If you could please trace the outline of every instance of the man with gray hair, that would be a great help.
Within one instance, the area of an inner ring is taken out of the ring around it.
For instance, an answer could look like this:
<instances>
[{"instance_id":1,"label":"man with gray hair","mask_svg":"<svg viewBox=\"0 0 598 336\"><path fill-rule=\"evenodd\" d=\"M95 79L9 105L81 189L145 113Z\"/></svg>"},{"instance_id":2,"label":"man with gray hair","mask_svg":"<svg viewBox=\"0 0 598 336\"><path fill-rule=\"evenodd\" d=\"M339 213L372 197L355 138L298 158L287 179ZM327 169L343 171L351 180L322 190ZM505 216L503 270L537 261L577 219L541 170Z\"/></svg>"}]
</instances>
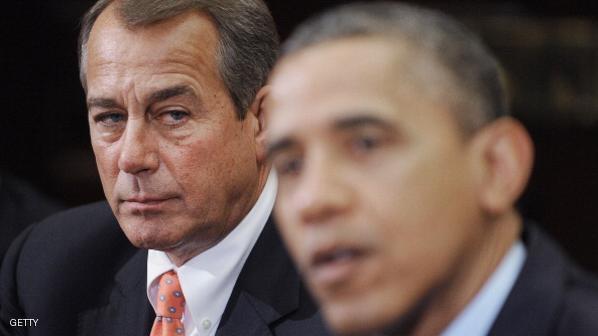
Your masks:
<instances>
[{"instance_id":1,"label":"man with gray hair","mask_svg":"<svg viewBox=\"0 0 598 336\"><path fill-rule=\"evenodd\" d=\"M454 20L438 12L398 3L363 3L344 6L314 18L300 27L283 46L283 56L270 78L271 90L264 103L268 128L268 154L280 179L275 214L283 237L333 331L341 335L469 335L598 335L598 286L595 279L576 267L548 237L518 213L514 204L527 183L533 160L532 141L523 126L508 114L506 97L497 61L473 34Z\"/></svg>"},{"instance_id":2,"label":"man with gray hair","mask_svg":"<svg viewBox=\"0 0 598 336\"><path fill-rule=\"evenodd\" d=\"M84 17L80 37L80 59L81 79L86 95L91 140L106 200L58 214L26 230L13 244L4 262L0 282L0 334L5 335L57 336L80 335L161 335L223 335L326 335L326 331L281 242L270 217L277 188L276 176L270 173L265 157L262 103L269 91L264 82L277 55L278 41L272 17L262 0L99 0Z\"/></svg>"}]
</instances>

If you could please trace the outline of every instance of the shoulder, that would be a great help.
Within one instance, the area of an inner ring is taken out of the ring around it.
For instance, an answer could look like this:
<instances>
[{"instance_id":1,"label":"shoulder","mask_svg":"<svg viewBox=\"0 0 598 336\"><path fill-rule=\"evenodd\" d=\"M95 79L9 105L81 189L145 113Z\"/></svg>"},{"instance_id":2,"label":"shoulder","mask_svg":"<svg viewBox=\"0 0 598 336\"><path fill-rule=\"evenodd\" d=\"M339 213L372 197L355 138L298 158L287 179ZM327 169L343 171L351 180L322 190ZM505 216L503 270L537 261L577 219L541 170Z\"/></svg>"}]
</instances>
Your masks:
<instances>
[{"instance_id":1,"label":"shoulder","mask_svg":"<svg viewBox=\"0 0 598 336\"><path fill-rule=\"evenodd\" d=\"M25 230L13 243L4 260L0 277L0 331L7 326L9 318L39 318L47 328L36 330L37 334L49 335L66 334L61 332L52 332L49 330L62 330L61 321L63 316L74 316L87 309L105 304L116 286L116 277L120 269L140 251L130 244L121 230L108 205L104 201L72 209L55 214ZM144 276L142 267L146 264L141 261L136 269L132 281L136 281Z\"/></svg>"},{"instance_id":2,"label":"shoulder","mask_svg":"<svg viewBox=\"0 0 598 336\"><path fill-rule=\"evenodd\" d=\"M38 220L52 213L64 208L61 204L42 193L35 188L29 183L5 172L0 172L0 196L2 202L6 202L18 210L25 212L22 216L34 220Z\"/></svg>"},{"instance_id":3,"label":"shoulder","mask_svg":"<svg viewBox=\"0 0 598 336\"><path fill-rule=\"evenodd\" d=\"M62 209L61 205L37 191L29 183L20 180L10 175L0 172L0 258L2 258L12 240L24 229L32 223L40 220L49 215Z\"/></svg>"},{"instance_id":4,"label":"shoulder","mask_svg":"<svg viewBox=\"0 0 598 336\"><path fill-rule=\"evenodd\" d=\"M69 209L56 213L36 224L33 232L42 233L53 233L57 232L66 233L75 229L88 231L100 229L109 222L117 223L107 202L102 201Z\"/></svg>"},{"instance_id":5,"label":"shoulder","mask_svg":"<svg viewBox=\"0 0 598 336\"><path fill-rule=\"evenodd\" d=\"M34 262L38 260L42 261L53 258L65 258L72 261L78 257L78 253L89 252L95 248L99 250L105 250L113 246L125 243L126 239L106 202L98 202L57 213L32 226L17 239L9 252L14 254L15 248L19 250L20 258L25 261Z\"/></svg>"},{"instance_id":6,"label":"shoulder","mask_svg":"<svg viewBox=\"0 0 598 336\"><path fill-rule=\"evenodd\" d=\"M19 235L15 240L7 253L5 260L7 267L23 267L23 272L33 272L40 269L46 270L49 264L55 267L62 266L65 271L76 266L81 263L97 262L120 250L132 247L120 229L119 225L106 202L98 202L57 213L31 226Z\"/></svg>"},{"instance_id":7,"label":"shoulder","mask_svg":"<svg viewBox=\"0 0 598 336\"><path fill-rule=\"evenodd\" d=\"M594 276L578 267L553 240L535 225L527 223L522 237L527 249L527 258L516 283L505 303L495 326L495 331L508 331L510 335L538 334L571 335L598 335L598 280ZM499 332L495 335L503 334Z\"/></svg>"},{"instance_id":8,"label":"shoulder","mask_svg":"<svg viewBox=\"0 0 598 336\"><path fill-rule=\"evenodd\" d=\"M122 232L107 203L102 201L57 213L34 225L20 235L15 241L7 254L7 263L12 258L14 263L17 258L19 265L29 265L28 269L34 270L34 265L43 269L51 264L56 266L62 265L64 270L92 261L96 263L118 251L130 247L130 244Z\"/></svg>"},{"instance_id":9,"label":"shoulder","mask_svg":"<svg viewBox=\"0 0 598 336\"><path fill-rule=\"evenodd\" d=\"M598 301L598 278L573 264L569 264L566 280L562 284L562 303L559 314L558 335L598 335Z\"/></svg>"}]
</instances>

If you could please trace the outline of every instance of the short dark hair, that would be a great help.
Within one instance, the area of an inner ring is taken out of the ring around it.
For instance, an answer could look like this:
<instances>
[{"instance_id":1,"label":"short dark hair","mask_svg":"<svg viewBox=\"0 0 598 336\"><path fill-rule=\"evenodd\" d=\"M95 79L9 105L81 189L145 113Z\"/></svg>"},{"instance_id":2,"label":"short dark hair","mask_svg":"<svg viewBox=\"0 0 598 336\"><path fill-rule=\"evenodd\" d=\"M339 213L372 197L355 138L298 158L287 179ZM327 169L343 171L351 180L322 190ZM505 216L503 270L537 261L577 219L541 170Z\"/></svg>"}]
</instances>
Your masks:
<instances>
[{"instance_id":1,"label":"short dark hair","mask_svg":"<svg viewBox=\"0 0 598 336\"><path fill-rule=\"evenodd\" d=\"M353 3L330 10L310 19L298 27L283 45L282 50L283 57L317 44L339 39L355 37L379 37L407 41L410 45L429 53L447 72L467 101L475 99L475 107L472 112L471 105L463 111L464 106L457 106L456 116L465 133L471 133L493 120L508 114L508 103L499 63L477 36L456 20L440 12L402 3L392 2L376 2L374 3Z\"/></svg>"},{"instance_id":2,"label":"short dark hair","mask_svg":"<svg viewBox=\"0 0 598 336\"><path fill-rule=\"evenodd\" d=\"M120 18L127 27L138 27L150 25L171 18L189 11L195 10L207 13L214 19L220 36L217 61L220 75L236 108L238 118L243 119L257 92L265 83L278 54L279 40L275 24L268 8L262 0L119 0L117 10ZM98 0L83 17L79 39L79 57L80 77L82 85L86 90L86 70L87 44L92 27L100 15L114 0Z\"/></svg>"}]
</instances>

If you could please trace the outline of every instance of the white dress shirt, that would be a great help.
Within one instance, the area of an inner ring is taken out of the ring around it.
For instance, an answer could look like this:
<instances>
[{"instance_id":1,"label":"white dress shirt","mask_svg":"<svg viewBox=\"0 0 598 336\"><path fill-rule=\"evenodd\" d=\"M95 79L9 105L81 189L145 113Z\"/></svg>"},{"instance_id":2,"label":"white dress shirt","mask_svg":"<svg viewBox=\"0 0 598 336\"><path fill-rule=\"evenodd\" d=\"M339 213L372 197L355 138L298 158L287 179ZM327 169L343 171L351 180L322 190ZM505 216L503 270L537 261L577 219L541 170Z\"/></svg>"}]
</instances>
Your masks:
<instances>
[{"instance_id":1,"label":"white dress shirt","mask_svg":"<svg viewBox=\"0 0 598 336\"><path fill-rule=\"evenodd\" d=\"M148 250L147 269L147 295L152 306L156 309L158 279L162 273L173 270L177 273L186 302L183 320L186 336L214 336L225 308L237 279L245 262L267 221L272 211L277 189L277 179L275 173L271 172L262 192L254 206L242 221L224 239L214 246L191 259L181 266L177 268L163 251Z\"/></svg>"},{"instance_id":2,"label":"white dress shirt","mask_svg":"<svg viewBox=\"0 0 598 336\"><path fill-rule=\"evenodd\" d=\"M441 336L478 336L487 335L490 329L497 317L518 277L526 258L526 251L522 241L517 241L503 258L498 267L474 298L450 325L445 330Z\"/></svg>"}]
</instances>

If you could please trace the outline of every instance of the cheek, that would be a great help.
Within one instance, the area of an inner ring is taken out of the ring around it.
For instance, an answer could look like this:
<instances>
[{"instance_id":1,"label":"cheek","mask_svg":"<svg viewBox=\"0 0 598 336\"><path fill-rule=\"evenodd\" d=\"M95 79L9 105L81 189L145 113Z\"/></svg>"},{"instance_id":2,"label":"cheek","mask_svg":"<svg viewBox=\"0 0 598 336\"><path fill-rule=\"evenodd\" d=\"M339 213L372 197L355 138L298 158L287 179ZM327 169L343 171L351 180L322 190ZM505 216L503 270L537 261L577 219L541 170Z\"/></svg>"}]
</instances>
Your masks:
<instances>
[{"instance_id":1,"label":"cheek","mask_svg":"<svg viewBox=\"0 0 598 336\"><path fill-rule=\"evenodd\" d=\"M217 129L210 129L184 141L174 142L165 142L161 147L160 154L163 167L176 181L185 192L191 201L204 202L209 198L211 203L217 204L227 197L233 197L232 194L245 191L248 186L249 181L255 179L255 164L251 165L256 159L251 160L250 148L233 135L229 135L227 130Z\"/></svg>"},{"instance_id":2,"label":"cheek","mask_svg":"<svg viewBox=\"0 0 598 336\"><path fill-rule=\"evenodd\" d=\"M118 165L118 152L115 146L110 146L99 144L92 142L93 149L97 167L104 189L108 187L111 189L112 182L115 180L118 175L119 170Z\"/></svg>"},{"instance_id":3,"label":"cheek","mask_svg":"<svg viewBox=\"0 0 598 336\"><path fill-rule=\"evenodd\" d=\"M302 239L302 237L305 233L301 231L301 227L296 217L296 214L291 211L284 197L279 195L276 200L275 204L274 213L277 226L291 253L294 257L298 257L299 243Z\"/></svg>"},{"instance_id":4,"label":"cheek","mask_svg":"<svg viewBox=\"0 0 598 336\"><path fill-rule=\"evenodd\" d=\"M206 149L206 143L203 139L185 144L176 143L163 143L160 148L160 172L156 175L164 180L169 180L177 184L180 189L185 193L188 200L196 199L205 194L206 189L209 189L211 185L209 177L213 172L211 164L214 160Z\"/></svg>"},{"instance_id":5,"label":"cheek","mask_svg":"<svg viewBox=\"0 0 598 336\"><path fill-rule=\"evenodd\" d=\"M167 146L161 150L160 159L162 164L167 167L169 171L175 174L179 179L186 180L191 180L207 168L211 159L206 154L201 142L196 144L187 146L181 146L175 145L171 146Z\"/></svg>"},{"instance_id":6,"label":"cheek","mask_svg":"<svg viewBox=\"0 0 598 336\"><path fill-rule=\"evenodd\" d=\"M274 213L276 225L291 256L295 264L300 271L304 270L307 266L308 261L305 256L306 252L305 248L305 244L314 239L314 235L318 235L320 228L314 227L309 232L309 227L302 224L296 210L293 209L292 206L285 197L279 193L275 202Z\"/></svg>"},{"instance_id":7,"label":"cheek","mask_svg":"<svg viewBox=\"0 0 598 336\"><path fill-rule=\"evenodd\" d=\"M459 165L443 160L419 160L385 167L381 166L375 174L369 174L368 183L364 183L362 187L363 199L367 201L366 217L374 223L388 253L399 264L409 264L411 260L430 260L446 245L450 243L455 232L459 233L459 227L468 223L466 204L470 198Z\"/></svg>"},{"instance_id":8,"label":"cheek","mask_svg":"<svg viewBox=\"0 0 598 336\"><path fill-rule=\"evenodd\" d=\"M119 172L117 160L118 157L112 148L105 146L100 146L93 143L93 149L97 167L104 195L109 202L113 210L116 211L117 209L113 199L114 190L116 187Z\"/></svg>"},{"instance_id":9,"label":"cheek","mask_svg":"<svg viewBox=\"0 0 598 336\"><path fill-rule=\"evenodd\" d=\"M400 226L406 228L416 226L412 229L426 228L430 229L438 226L445 221L451 221L454 211L462 209L462 204L468 202L471 198L471 190L466 166L460 152L445 150L427 150L423 149L418 153L413 153L396 162L380 166L377 171L369 176L372 186L369 191L376 212L384 218L395 218L400 221Z\"/></svg>"}]
</instances>

